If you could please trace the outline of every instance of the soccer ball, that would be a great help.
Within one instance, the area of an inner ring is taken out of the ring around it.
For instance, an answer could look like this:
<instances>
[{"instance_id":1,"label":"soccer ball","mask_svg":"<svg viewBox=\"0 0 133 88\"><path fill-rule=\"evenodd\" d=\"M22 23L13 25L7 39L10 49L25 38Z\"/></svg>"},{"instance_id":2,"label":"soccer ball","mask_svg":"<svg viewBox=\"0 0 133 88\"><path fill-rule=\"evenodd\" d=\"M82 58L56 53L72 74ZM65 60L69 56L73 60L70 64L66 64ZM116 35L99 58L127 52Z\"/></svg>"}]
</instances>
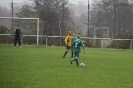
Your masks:
<instances>
[{"instance_id":1,"label":"soccer ball","mask_svg":"<svg viewBox=\"0 0 133 88\"><path fill-rule=\"evenodd\" d=\"M83 67L86 65L83 63L81 63L80 66Z\"/></svg>"}]
</instances>

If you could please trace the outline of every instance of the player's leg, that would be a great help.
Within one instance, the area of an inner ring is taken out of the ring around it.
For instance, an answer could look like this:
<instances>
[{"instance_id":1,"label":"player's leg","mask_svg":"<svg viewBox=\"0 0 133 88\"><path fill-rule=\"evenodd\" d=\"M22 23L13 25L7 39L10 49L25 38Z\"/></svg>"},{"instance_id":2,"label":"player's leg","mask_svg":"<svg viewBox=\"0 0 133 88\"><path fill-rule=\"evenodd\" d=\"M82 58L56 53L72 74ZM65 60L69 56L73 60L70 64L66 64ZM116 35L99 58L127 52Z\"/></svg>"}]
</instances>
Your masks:
<instances>
[{"instance_id":1,"label":"player's leg","mask_svg":"<svg viewBox=\"0 0 133 88\"><path fill-rule=\"evenodd\" d=\"M14 48L16 48L16 45L17 39L18 38L14 37Z\"/></svg>"},{"instance_id":2,"label":"player's leg","mask_svg":"<svg viewBox=\"0 0 133 88\"><path fill-rule=\"evenodd\" d=\"M76 52L76 58L75 56L76 60L76 65L79 66L78 60L79 58L79 52Z\"/></svg>"},{"instance_id":3,"label":"player's leg","mask_svg":"<svg viewBox=\"0 0 133 88\"><path fill-rule=\"evenodd\" d=\"M78 61L79 58L76 56L71 60L70 61L71 65L73 61L76 61L76 65L79 66Z\"/></svg>"},{"instance_id":4,"label":"player's leg","mask_svg":"<svg viewBox=\"0 0 133 88\"><path fill-rule=\"evenodd\" d=\"M16 37L16 45L19 40L18 37Z\"/></svg>"},{"instance_id":5,"label":"player's leg","mask_svg":"<svg viewBox=\"0 0 133 88\"><path fill-rule=\"evenodd\" d=\"M63 56L64 59L66 55L70 49L70 46L66 46L66 50Z\"/></svg>"},{"instance_id":6,"label":"player's leg","mask_svg":"<svg viewBox=\"0 0 133 88\"><path fill-rule=\"evenodd\" d=\"M76 65L79 66L78 61L79 57L78 59L78 56L74 57L76 58Z\"/></svg>"},{"instance_id":7,"label":"player's leg","mask_svg":"<svg viewBox=\"0 0 133 88\"><path fill-rule=\"evenodd\" d=\"M73 61L76 61L76 65L79 66L78 62L79 56L79 52L75 51L74 52L74 58L71 60L70 61L71 65Z\"/></svg>"},{"instance_id":8,"label":"player's leg","mask_svg":"<svg viewBox=\"0 0 133 88\"><path fill-rule=\"evenodd\" d=\"M72 49L71 54L71 58L73 58L73 46L72 48L71 51Z\"/></svg>"},{"instance_id":9,"label":"player's leg","mask_svg":"<svg viewBox=\"0 0 133 88\"><path fill-rule=\"evenodd\" d=\"M18 43L20 48L22 48L21 45L21 39L22 38L18 37Z\"/></svg>"},{"instance_id":10,"label":"player's leg","mask_svg":"<svg viewBox=\"0 0 133 88\"><path fill-rule=\"evenodd\" d=\"M70 60L71 65L73 61L76 61L75 55L76 57L76 53L73 49L74 57L71 59Z\"/></svg>"}]
</instances>

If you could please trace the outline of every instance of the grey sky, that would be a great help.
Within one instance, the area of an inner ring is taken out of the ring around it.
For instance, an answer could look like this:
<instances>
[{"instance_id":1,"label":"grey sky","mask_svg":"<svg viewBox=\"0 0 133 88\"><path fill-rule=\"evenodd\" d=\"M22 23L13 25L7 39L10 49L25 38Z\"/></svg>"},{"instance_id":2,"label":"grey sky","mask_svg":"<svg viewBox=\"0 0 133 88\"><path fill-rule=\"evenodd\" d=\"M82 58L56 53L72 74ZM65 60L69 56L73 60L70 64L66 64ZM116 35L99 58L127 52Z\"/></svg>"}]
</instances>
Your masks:
<instances>
[{"instance_id":1,"label":"grey sky","mask_svg":"<svg viewBox=\"0 0 133 88\"><path fill-rule=\"evenodd\" d=\"M29 0L1 0L1 4L5 4L8 3L8 4L12 2L10 1L13 1L15 3L22 3L26 1L27 1Z\"/></svg>"},{"instance_id":2,"label":"grey sky","mask_svg":"<svg viewBox=\"0 0 133 88\"><path fill-rule=\"evenodd\" d=\"M1 0L1 4L6 4L11 2L12 1L15 3L21 3L29 1L30 0ZM88 0L69 0L69 2L74 4L78 4L78 2L84 2L86 5L88 2ZM91 4L93 0L89 0L89 1Z\"/></svg>"},{"instance_id":3,"label":"grey sky","mask_svg":"<svg viewBox=\"0 0 133 88\"><path fill-rule=\"evenodd\" d=\"M11 1L13 1L15 3L25 3L30 0L2 0L1 1L0 6L7 6L5 7L10 8L10 5ZM69 0L70 3L74 4L78 4L80 2L85 2L83 3L88 4L88 0ZM89 1L91 4L93 0L89 0Z\"/></svg>"},{"instance_id":4,"label":"grey sky","mask_svg":"<svg viewBox=\"0 0 133 88\"><path fill-rule=\"evenodd\" d=\"M88 0L69 0L69 2L74 4L78 4L78 2L85 2L83 3L88 4ZM89 3L92 3L93 0L89 0Z\"/></svg>"}]
</instances>

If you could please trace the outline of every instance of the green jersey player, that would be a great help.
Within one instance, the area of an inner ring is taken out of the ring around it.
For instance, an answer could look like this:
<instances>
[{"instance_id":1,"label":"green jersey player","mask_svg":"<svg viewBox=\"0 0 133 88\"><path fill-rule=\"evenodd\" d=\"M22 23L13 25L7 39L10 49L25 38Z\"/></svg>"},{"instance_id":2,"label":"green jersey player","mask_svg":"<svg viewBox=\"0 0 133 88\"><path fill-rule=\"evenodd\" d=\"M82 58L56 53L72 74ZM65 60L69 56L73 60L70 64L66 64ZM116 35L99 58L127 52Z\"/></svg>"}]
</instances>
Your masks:
<instances>
[{"instance_id":1,"label":"green jersey player","mask_svg":"<svg viewBox=\"0 0 133 88\"><path fill-rule=\"evenodd\" d=\"M80 49L81 45L84 51L85 54L84 45L81 39L80 40L80 36L78 35L76 40L73 41L72 46L74 50L73 49L74 55L74 59L73 57L70 61L71 65L73 61L76 61L76 65L79 66L78 62L80 50L82 49Z\"/></svg>"},{"instance_id":2,"label":"green jersey player","mask_svg":"<svg viewBox=\"0 0 133 88\"><path fill-rule=\"evenodd\" d=\"M79 38L82 36L82 33L78 33L78 35L76 35L80 37ZM70 58L73 58L73 54L74 46L72 48L72 57ZM74 36L73 41L73 42L77 39L78 39L76 36L75 38ZM83 43L85 42L81 40ZM84 47L84 44L83 45ZM81 49L80 50L81 52Z\"/></svg>"}]
</instances>

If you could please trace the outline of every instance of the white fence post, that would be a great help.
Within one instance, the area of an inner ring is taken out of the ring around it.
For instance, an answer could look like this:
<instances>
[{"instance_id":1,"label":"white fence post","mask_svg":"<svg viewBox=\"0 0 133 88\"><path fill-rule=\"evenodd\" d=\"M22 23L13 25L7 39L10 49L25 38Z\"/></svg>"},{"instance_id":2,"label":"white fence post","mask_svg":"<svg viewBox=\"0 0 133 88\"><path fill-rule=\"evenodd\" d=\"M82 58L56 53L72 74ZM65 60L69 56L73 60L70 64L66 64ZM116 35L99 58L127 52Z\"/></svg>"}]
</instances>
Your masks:
<instances>
[{"instance_id":1,"label":"white fence post","mask_svg":"<svg viewBox=\"0 0 133 88\"><path fill-rule=\"evenodd\" d=\"M39 18L37 18L37 48L39 45Z\"/></svg>"},{"instance_id":2,"label":"white fence post","mask_svg":"<svg viewBox=\"0 0 133 88\"><path fill-rule=\"evenodd\" d=\"M132 51L132 41L131 39L130 46L130 51Z\"/></svg>"},{"instance_id":3,"label":"white fence post","mask_svg":"<svg viewBox=\"0 0 133 88\"><path fill-rule=\"evenodd\" d=\"M48 37L46 35L46 48L48 45Z\"/></svg>"},{"instance_id":4,"label":"white fence post","mask_svg":"<svg viewBox=\"0 0 133 88\"><path fill-rule=\"evenodd\" d=\"M101 51L103 48L103 39L101 39Z\"/></svg>"}]
</instances>

